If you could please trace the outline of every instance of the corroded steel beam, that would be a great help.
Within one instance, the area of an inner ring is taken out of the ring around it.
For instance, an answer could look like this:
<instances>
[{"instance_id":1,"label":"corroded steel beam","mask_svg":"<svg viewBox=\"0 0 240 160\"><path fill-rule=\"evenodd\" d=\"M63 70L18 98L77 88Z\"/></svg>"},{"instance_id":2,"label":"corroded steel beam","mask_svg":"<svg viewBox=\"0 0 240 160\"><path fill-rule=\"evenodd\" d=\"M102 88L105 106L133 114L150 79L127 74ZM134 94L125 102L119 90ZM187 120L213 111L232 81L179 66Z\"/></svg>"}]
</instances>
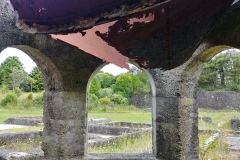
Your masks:
<instances>
[{"instance_id":1,"label":"corroded steel beam","mask_svg":"<svg viewBox=\"0 0 240 160\"><path fill-rule=\"evenodd\" d=\"M44 33L63 33L76 32L83 29L87 29L97 25L111 21L115 19L141 11L147 8L152 6L157 3L161 3L170 0L35 0L10 0L19 15L18 27L27 32Z\"/></svg>"},{"instance_id":2,"label":"corroded steel beam","mask_svg":"<svg viewBox=\"0 0 240 160\"><path fill-rule=\"evenodd\" d=\"M118 1L114 0L104 1L92 0L88 1L78 0L64 0L58 1L59 5L54 1L41 0L38 4L38 1L26 0L11 0L20 17L19 24L19 28L27 32L62 34L53 37L64 41L98 57L113 63L124 64L126 60L122 55L131 59L138 63L141 67L148 68L153 68L172 69L182 64L188 60L196 49L203 41L204 38L214 25L224 14L226 10L230 7L234 0L141 0L126 0ZM79 32L77 38L74 34L75 40L74 44L71 35L66 34ZM29 7L29 12L26 8ZM66 8L63 7L65 4Z\"/></svg>"}]
</instances>

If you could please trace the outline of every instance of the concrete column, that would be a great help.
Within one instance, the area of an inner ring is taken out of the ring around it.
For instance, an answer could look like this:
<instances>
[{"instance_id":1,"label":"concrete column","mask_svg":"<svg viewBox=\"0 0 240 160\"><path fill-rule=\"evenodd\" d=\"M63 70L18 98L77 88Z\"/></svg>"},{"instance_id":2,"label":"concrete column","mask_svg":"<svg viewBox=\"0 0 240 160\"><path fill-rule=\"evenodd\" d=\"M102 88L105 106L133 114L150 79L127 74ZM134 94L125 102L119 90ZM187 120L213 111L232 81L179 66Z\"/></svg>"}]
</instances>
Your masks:
<instances>
[{"instance_id":1,"label":"concrete column","mask_svg":"<svg viewBox=\"0 0 240 160\"><path fill-rule=\"evenodd\" d=\"M42 145L42 149L44 152L46 157L52 157L56 158L61 157L73 157L80 156L84 155L86 149L87 141L87 109L85 103L86 95L79 92L56 92L47 91L45 94L44 119L43 119L45 127L43 133Z\"/></svg>"},{"instance_id":2,"label":"concrete column","mask_svg":"<svg viewBox=\"0 0 240 160\"><path fill-rule=\"evenodd\" d=\"M179 68L168 71L162 71L159 69L151 69L150 71L155 82L156 88L156 97L154 97L156 103L153 107L153 152L156 157L160 159L175 160L192 160L199 159L198 136L198 115L197 110L194 105L195 98L194 96L196 84L195 81L192 81L183 76L184 68Z\"/></svg>"}]
</instances>

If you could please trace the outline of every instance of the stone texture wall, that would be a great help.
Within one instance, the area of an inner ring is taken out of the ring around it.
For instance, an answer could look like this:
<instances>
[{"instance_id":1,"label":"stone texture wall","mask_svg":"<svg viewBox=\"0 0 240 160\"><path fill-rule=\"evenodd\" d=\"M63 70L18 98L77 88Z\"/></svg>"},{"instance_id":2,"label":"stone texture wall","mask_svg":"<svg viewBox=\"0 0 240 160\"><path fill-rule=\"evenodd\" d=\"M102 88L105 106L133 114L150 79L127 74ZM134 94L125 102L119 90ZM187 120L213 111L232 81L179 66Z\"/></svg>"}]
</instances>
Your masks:
<instances>
[{"instance_id":1,"label":"stone texture wall","mask_svg":"<svg viewBox=\"0 0 240 160\"><path fill-rule=\"evenodd\" d=\"M199 92L197 93L196 106L199 108L207 108L219 110L222 109L240 109L240 93L229 91L206 91L204 92Z\"/></svg>"},{"instance_id":2,"label":"stone texture wall","mask_svg":"<svg viewBox=\"0 0 240 160\"><path fill-rule=\"evenodd\" d=\"M135 106L139 108L151 108L152 104L152 96L149 94L135 94L137 95L132 95L130 100L130 104Z\"/></svg>"},{"instance_id":3,"label":"stone texture wall","mask_svg":"<svg viewBox=\"0 0 240 160\"><path fill-rule=\"evenodd\" d=\"M240 93L231 91L204 91L200 92L197 92L197 96L196 102L195 104L197 108L206 108L218 110L223 109L240 109ZM140 108L148 107L151 108L152 104L152 99L151 95L147 94L139 94L137 95L133 95L130 100L130 104Z\"/></svg>"}]
</instances>

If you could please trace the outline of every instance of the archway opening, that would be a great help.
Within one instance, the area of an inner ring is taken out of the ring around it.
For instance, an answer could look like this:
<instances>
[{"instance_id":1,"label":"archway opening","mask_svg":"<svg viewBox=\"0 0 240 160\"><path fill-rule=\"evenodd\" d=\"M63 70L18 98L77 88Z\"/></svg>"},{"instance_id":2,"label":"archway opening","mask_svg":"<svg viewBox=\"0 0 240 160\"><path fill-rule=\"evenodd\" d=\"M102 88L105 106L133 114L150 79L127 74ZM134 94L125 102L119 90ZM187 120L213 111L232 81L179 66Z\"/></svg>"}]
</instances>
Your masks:
<instances>
[{"instance_id":1,"label":"archway opening","mask_svg":"<svg viewBox=\"0 0 240 160\"><path fill-rule=\"evenodd\" d=\"M88 118L89 116L88 125L89 136L88 143L88 153L135 153L133 154L142 153L152 153L152 128L151 130L152 116L151 111L154 104L152 97L155 90L154 84L148 71L142 69L130 63L130 70L122 70L117 73L118 68L114 68L112 64L108 65L105 63L94 72L90 78L87 90L88 96L87 107L88 105Z\"/></svg>"},{"instance_id":2,"label":"archway opening","mask_svg":"<svg viewBox=\"0 0 240 160\"><path fill-rule=\"evenodd\" d=\"M204 63L201 75L198 82L196 105L198 109L199 137L199 143L200 155L201 159L236 159L240 156L237 152L233 152L232 149L237 146L232 147L232 142L239 140L232 133L238 133L239 128L239 124L238 119L240 118L239 105L240 101L239 97L240 93L240 51L236 49L229 49L223 51L219 53L208 61Z\"/></svg>"},{"instance_id":3,"label":"archway opening","mask_svg":"<svg viewBox=\"0 0 240 160\"><path fill-rule=\"evenodd\" d=\"M42 77L42 73L36 64L30 56L22 51L18 49L14 48L7 48L0 53L0 127L0 134L5 134L6 139L1 139L0 147L2 149L10 149L4 154L10 153L14 151L19 151L26 152L38 148L40 154L41 152L41 137L43 126L42 122L43 110L43 103L44 81ZM20 135L25 135L21 137L13 135ZM12 138L6 137L8 136Z\"/></svg>"}]
</instances>

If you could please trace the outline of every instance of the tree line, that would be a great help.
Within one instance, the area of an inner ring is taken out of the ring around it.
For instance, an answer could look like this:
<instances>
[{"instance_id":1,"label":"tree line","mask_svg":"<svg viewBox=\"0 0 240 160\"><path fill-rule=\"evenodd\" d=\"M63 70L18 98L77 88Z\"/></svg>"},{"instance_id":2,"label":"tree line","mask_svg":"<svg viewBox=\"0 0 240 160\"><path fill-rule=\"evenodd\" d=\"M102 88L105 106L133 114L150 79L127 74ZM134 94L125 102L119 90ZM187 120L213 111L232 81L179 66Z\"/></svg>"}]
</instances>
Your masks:
<instances>
[{"instance_id":1,"label":"tree line","mask_svg":"<svg viewBox=\"0 0 240 160\"><path fill-rule=\"evenodd\" d=\"M227 51L220 53L216 56L212 58L209 62L205 63L199 81L198 89L201 90L209 90L207 91L216 90L226 90L239 91L240 89L239 85L240 83L240 56L239 51L235 50L227 50Z\"/></svg>"},{"instance_id":2,"label":"tree line","mask_svg":"<svg viewBox=\"0 0 240 160\"><path fill-rule=\"evenodd\" d=\"M129 72L121 74L117 76L115 76L109 73L107 73L100 71L92 80L90 88L90 92L89 97L90 107L95 107L101 105L101 106L108 105L127 105L132 94L137 94L150 93L150 84L147 77L146 76L143 72L136 67L132 66L134 67L131 67Z\"/></svg>"},{"instance_id":3,"label":"tree line","mask_svg":"<svg viewBox=\"0 0 240 160\"><path fill-rule=\"evenodd\" d=\"M23 65L20 60L15 56L11 56L13 57L8 57L0 66L0 85L3 91L4 90L9 90L20 89L25 92L40 92L44 90L43 82L42 78L42 74L38 67L34 67L32 71L29 74L24 70Z\"/></svg>"},{"instance_id":4,"label":"tree line","mask_svg":"<svg viewBox=\"0 0 240 160\"><path fill-rule=\"evenodd\" d=\"M90 89L89 98L90 106L94 107L98 106L111 105L128 105L129 100L132 94L136 94L149 93L150 91L150 85L146 76L143 72L136 67L131 67L129 72L125 73L115 76L109 73L104 72L100 71L99 73L95 75L91 82ZM18 57L14 56L12 57L8 57L0 66L0 85L2 93L7 91L5 90L14 90L12 91L19 90L25 92L42 92L44 89L42 74L38 67L35 67L29 74L24 70L23 65L18 58Z\"/></svg>"}]
</instances>

